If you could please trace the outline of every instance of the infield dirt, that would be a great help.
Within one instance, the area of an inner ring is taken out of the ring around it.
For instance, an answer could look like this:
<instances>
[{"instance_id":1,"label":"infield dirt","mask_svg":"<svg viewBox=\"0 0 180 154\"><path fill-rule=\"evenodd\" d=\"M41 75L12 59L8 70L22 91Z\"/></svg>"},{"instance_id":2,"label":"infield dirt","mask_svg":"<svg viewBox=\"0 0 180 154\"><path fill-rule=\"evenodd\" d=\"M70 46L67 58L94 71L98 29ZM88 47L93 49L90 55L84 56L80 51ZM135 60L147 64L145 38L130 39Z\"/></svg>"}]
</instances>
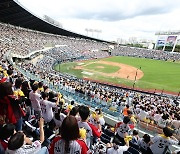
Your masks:
<instances>
[{"instance_id":1,"label":"infield dirt","mask_svg":"<svg viewBox=\"0 0 180 154\"><path fill-rule=\"evenodd\" d=\"M97 62L93 62L83 65L74 67L76 68L74 69L80 69L89 71L100 74L101 75L106 76L122 78L131 80L135 80L135 76L137 81L138 80L142 78L144 74L140 69L138 69L135 67L128 65L120 63L105 61L95 61ZM115 66L117 66L121 68L117 71L113 73L106 73L93 70L91 70L84 67L93 63L96 63L108 65Z\"/></svg>"}]
</instances>

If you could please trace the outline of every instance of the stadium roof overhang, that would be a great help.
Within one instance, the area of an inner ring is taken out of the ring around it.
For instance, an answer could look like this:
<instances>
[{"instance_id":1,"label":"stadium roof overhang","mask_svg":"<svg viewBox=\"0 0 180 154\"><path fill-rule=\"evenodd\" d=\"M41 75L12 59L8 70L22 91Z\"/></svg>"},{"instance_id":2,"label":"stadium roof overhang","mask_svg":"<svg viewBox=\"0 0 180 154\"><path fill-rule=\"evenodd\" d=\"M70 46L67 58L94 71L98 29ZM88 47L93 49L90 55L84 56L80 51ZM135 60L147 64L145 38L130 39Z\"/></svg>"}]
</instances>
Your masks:
<instances>
[{"instance_id":1,"label":"stadium roof overhang","mask_svg":"<svg viewBox=\"0 0 180 154\"><path fill-rule=\"evenodd\" d=\"M155 33L155 35L180 35L180 30L176 31L160 31Z\"/></svg>"},{"instance_id":2,"label":"stadium roof overhang","mask_svg":"<svg viewBox=\"0 0 180 154\"><path fill-rule=\"evenodd\" d=\"M7 23L18 26L26 28L43 32L61 35L75 37L87 39L89 39L102 42L106 42L110 43L110 42L94 38L86 36L76 33L58 27L49 23L43 19L35 15L24 7L17 1L19 0L1 0L0 3L0 22Z\"/></svg>"}]
</instances>

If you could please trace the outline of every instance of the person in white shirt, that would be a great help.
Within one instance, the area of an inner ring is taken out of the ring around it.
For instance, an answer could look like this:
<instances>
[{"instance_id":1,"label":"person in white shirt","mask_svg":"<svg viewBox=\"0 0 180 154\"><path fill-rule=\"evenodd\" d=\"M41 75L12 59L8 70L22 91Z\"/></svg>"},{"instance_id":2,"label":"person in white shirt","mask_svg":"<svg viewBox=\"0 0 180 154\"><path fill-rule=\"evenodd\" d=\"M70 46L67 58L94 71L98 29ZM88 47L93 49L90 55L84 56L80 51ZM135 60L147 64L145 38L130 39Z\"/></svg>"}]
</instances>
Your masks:
<instances>
[{"instance_id":1,"label":"person in white shirt","mask_svg":"<svg viewBox=\"0 0 180 154\"><path fill-rule=\"evenodd\" d=\"M6 154L38 154L36 153L44 154L48 154L47 148L45 147L42 148L41 145L44 140L44 132L43 128L44 126L44 122L43 118L40 118L39 124L40 132L40 140L37 140L33 142L27 137L26 136L23 132L18 132L13 135L9 140L8 145L8 147L6 151Z\"/></svg>"},{"instance_id":2,"label":"person in white shirt","mask_svg":"<svg viewBox=\"0 0 180 154\"><path fill-rule=\"evenodd\" d=\"M33 84L32 86L32 90L29 94L29 98L31 102L32 108L34 112L34 114L36 117L36 119L39 119L41 116L41 110L40 103L39 103L41 100L41 96L42 95L38 94L38 85L37 84Z\"/></svg>"},{"instance_id":3,"label":"person in white shirt","mask_svg":"<svg viewBox=\"0 0 180 154\"><path fill-rule=\"evenodd\" d=\"M123 120L123 123L118 127L116 133L117 131L116 137L115 135L115 140L116 138L119 143L119 141L123 144L121 145L125 145L125 143L124 139L128 134L130 130L130 126L129 128L128 123L130 122L130 118L127 116L125 116Z\"/></svg>"},{"instance_id":4,"label":"person in white shirt","mask_svg":"<svg viewBox=\"0 0 180 154\"><path fill-rule=\"evenodd\" d=\"M154 114L154 120L156 123L157 124L159 120L160 120L162 116L159 111L155 111L157 112Z\"/></svg>"},{"instance_id":5,"label":"person in white shirt","mask_svg":"<svg viewBox=\"0 0 180 154\"><path fill-rule=\"evenodd\" d=\"M180 117L178 115L174 117L176 118L175 119L171 121L171 126L175 131L176 134L180 134Z\"/></svg>"},{"instance_id":6,"label":"person in white shirt","mask_svg":"<svg viewBox=\"0 0 180 154\"><path fill-rule=\"evenodd\" d=\"M144 107L141 106L141 108L140 106L141 110L139 114L138 115L139 119L143 121L147 119L145 118L149 115L148 114L145 110Z\"/></svg>"},{"instance_id":7,"label":"person in white shirt","mask_svg":"<svg viewBox=\"0 0 180 154\"><path fill-rule=\"evenodd\" d=\"M163 133L165 134L158 135L154 137L151 141L152 142L150 147L150 151L151 150L153 154L163 154L165 152L165 148L166 148L172 145L178 145L178 140L174 137L173 136L172 130L167 127L166 127L164 128L163 129Z\"/></svg>"},{"instance_id":8,"label":"person in white shirt","mask_svg":"<svg viewBox=\"0 0 180 154\"><path fill-rule=\"evenodd\" d=\"M55 123L56 127L56 128L60 128L64 119L66 118L66 115L60 111L62 111L62 106L61 106L59 107L58 108L58 109L55 113L53 119Z\"/></svg>"},{"instance_id":9,"label":"person in white shirt","mask_svg":"<svg viewBox=\"0 0 180 154\"><path fill-rule=\"evenodd\" d=\"M43 100L40 101L41 110L43 119L44 117L45 122L49 122L53 119L54 115L52 108L58 107L57 106L59 102L59 97L57 97L57 99L56 103L48 101L49 95L48 93L44 92L43 91L42 95Z\"/></svg>"},{"instance_id":10,"label":"person in white shirt","mask_svg":"<svg viewBox=\"0 0 180 154\"><path fill-rule=\"evenodd\" d=\"M137 143L138 144L140 149L142 152L143 154L143 152L147 152L149 148L151 139L149 135L148 134L144 134L143 138L139 139Z\"/></svg>"},{"instance_id":11,"label":"person in white shirt","mask_svg":"<svg viewBox=\"0 0 180 154\"><path fill-rule=\"evenodd\" d=\"M89 122L96 126L97 128L99 124L101 125L101 126L105 124L105 122L101 109L96 109L95 112L94 112L90 115ZM98 121L99 123L97 123Z\"/></svg>"},{"instance_id":12,"label":"person in white shirt","mask_svg":"<svg viewBox=\"0 0 180 154\"><path fill-rule=\"evenodd\" d=\"M138 134L138 131L137 130L133 130L133 134L131 142L132 143L137 145L140 138Z\"/></svg>"},{"instance_id":13,"label":"person in white shirt","mask_svg":"<svg viewBox=\"0 0 180 154\"><path fill-rule=\"evenodd\" d=\"M129 147L129 140L128 142L127 140L126 145L122 146L119 146L115 144L109 144L108 142L107 147L107 154L123 154L123 152L127 151Z\"/></svg>"}]
</instances>

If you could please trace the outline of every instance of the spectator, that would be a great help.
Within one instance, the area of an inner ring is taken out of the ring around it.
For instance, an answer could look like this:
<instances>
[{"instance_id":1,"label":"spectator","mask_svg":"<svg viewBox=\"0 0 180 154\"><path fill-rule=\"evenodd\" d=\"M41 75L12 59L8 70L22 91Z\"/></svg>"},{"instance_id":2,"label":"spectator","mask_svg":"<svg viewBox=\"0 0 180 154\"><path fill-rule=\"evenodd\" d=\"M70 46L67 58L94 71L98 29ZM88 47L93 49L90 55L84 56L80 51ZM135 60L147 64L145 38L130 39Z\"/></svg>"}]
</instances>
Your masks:
<instances>
[{"instance_id":1,"label":"spectator","mask_svg":"<svg viewBox=\"0 0 180 154\"><path fill-rule=\"evenodd\" d=\"M39 94L38 93L38 85L37 84L33 84L32 86L32 90L29 94L29 98L31 101L33 112L36 117L36 119L38 119L42 116L40 104L41 99L41 95Z\"/></svg>"},{"instance_id":2,"label":"spectator","mask_svg":"<svg viewBox=\"0 0 180 154\"><path fill-rule=\"evenodd\" d=\"M138 134L139 134L137 130L133 130L133 136L131 141L132 143L137 145L140 138Z\"/></svg>"},{"instance_id":3,"label":"spectator","mask_svg":"<svg viewBox=\"0 0 180 154\"><path fill-rule=\"evenodd\" d=\"M69 115L75 116L78 121L80 121L79 110L79 106L74 106L70 112L69 111Z\"/></svg>"},{"instance_id":4,"label":"spectator","mask_svg":"<svg viewBox=\"0 0 180 154\"><path fill-rule=\"evenodd\" d=\"M22 130L22 118L25 114L23 110L21 108L19 104L23 103L22 102L22 101L18 99L14 96L13 95L12 85L10 82L0 83L0 108L4 110L0 110L0 115L1 119L0 123L1 125L7 123L13 123L16 127L16 131L18 131Z\"/></svg>"},{"instance_id":5,"label":"spectator","mask_svg":"<svg viewBox=\"0 0 180 154\"><path fill-rule=\"evenodd\" d=\"M129 105L125 105L127 106L123 109L123 114L124 116L128 116L127 110L128 112L129 108Z\"/></svg>"},{"instance_id":6,"label":"spectator","mask_svg":"<svg viewBox=\"0 0 180 154\"><path fill-rule=\"evenodd\" d=\"M81 121L78 122L79 128L84 128L86 131L87 132L86 137L86 143L89 148L91 148L91 146L93 142L93 137L98 137L98 139L101 135L101 127L100 123L98 123L98 127L97 127L92 124L88 122L89 118L90 112L89 108L86 106L83 105L79 107L79 114L81 118Z\"/></svg>"},{"instance_id":7,"label":"spectator","mask_svg":"<svg viewBox=\"0 0 180 154\"><path fill-rule=\"evenodd\" d=\"M61 136L59 136L55 137L51 144L49 148L49 153L51 154L55 154L74 153L74 152L83 154L87 154L88 150L88 148L86 144L83 140L79 139L80 137L78 124L76 118L73 116L67 116L63 121L61 129Z\"/></svg>"},{"instance_id":8,"label":"spectator","mask_svg":"<svg viewBox=\"0 0 180 154\"><path fill-rule=\"evenodd\" d=\"M105 123L105 119L104 121L103 115L101 109L95 109L95 112L92 113L89 119L90 123L91 123L97 127L98 127L99 123L102 127Z\"/></svg>"},{"instance_id":9,"label":"spectator","mask_svg":"<svg viewBox=\"0 0 180 154\"><path fill-rule=\"evenodd\" d=\"M59 96L57 99L56 103L55 103L48 101L49 94L44 92L43 91L42 96L43 100L40 101L41 110L42 114L43 119L44 117L45 122L51 122L49 121L53 120L54 114L52 108L58 107L57 106L59 102Z\"/></svg>"},{"instance_id":10,"label":"spectator","mask_svg":"<svg viewBox=\"0 0 180 154\"><path fill-rule=\"evenodd\" d=\"M127 151L129 147L129 142L128 140L124 146L119 146L115 144L107 144L107 154L123 154L123 152Z\"/></svg>"},{"instance_id":11,"label":"spectator","mask_svg":"<svg viewBox=\"0 0 180 154\"><path fill-rule=\"evenodd\" d=\"M130 130L130 126L129 128L128 124L130 120L128 116L125 116L123 120L123 122L117 129L117 133L115 137L115 140L118 140L114 142L117 143L122 143L120 144L125 145L125 143L124 139L128 134Z\"/></svg>"},{"instance_id":12,"label":"spectator","mask_svg":"<svg viewBox=\"0 0 180 154\"><path fill-rule=\"evenodd\" d=\"M170 148L168 147L175 144L177 145L178 144L178 140L173 136L172 130L167 127L166 127L164 128L163 129L163 134L155 136L151 141L152 142L150 148L153 154L162 154L165 152L165 148L166 149Z\"/></svg>"},{"instance_id":13,"label":"spectator","mask_svg":"<svg viewBox=\"0 0 180 154\"><path fill-rule=\"evenodd\" d=\"M5 151L9 154L16 154L25 153L29 154L33 153L48 154L47 148L45 147L41 148L41 145L44 140L44 132L43 128L44 126L44 122L43 118L40 118L39 124L40 132L40 139L39 141L35 141L33 142L27 137L26 136L23 132L18 132L16 133L12 136L11 137L8 143L8 149Z\"/></svg>"},{"instance_id":14,"label":"spectator","mask_svg":"<svg viewBox=\"0 0 180 154\"><path fill-rule=\"evenodd\" d=\"M8 142L11 136L15 133L16 133L15 128L16 127L12 124L5 124L0 130L0 144L2 147L2 151L4 151L0 154L4 154L2 153L5 152L8 146Z\"/></svg>"},{"instance_id":15,"label":"spectator","mask_svg":"<svg viewBox=\"0 0 180 154\"><path fill-rule=\"evenodd\" d=\"M53 119L55 123L57 129L58 127L61 131L61 126L63 121L66 117L67 116L63 113L62 112L62 106L58 107L58 110L56 111Z\"/></svg>"},{"instance_id":16,"label":"spectator","mask_svg":"<svg viewBox=\"0 0 180 154\"><path fill-rule=\"evenodd\" d=\"M149 151L149 148L151 139L149 135L148 134L144 134L143 137L143 139L142 137L139 141L138 139L138 144L140 149L142 153L145 153Z\"/></svg>"}]
</instances>

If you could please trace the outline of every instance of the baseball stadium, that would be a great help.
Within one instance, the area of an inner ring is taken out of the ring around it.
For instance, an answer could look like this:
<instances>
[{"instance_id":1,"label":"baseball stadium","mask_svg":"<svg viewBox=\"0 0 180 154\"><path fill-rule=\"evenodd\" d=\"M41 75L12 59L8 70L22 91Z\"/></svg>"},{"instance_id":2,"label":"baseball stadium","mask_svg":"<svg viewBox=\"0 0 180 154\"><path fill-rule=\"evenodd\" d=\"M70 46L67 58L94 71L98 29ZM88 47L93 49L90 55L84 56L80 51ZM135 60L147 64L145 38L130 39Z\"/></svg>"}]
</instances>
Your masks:
<instances>
[{"instance_id":1,"label":"baseball stadium","mask_svg":"<svg viewBox=\"0 0 180 154\"><path fill-rule=\"evenodd\" d=\"M180 32L164 33L161 35L167 35L166 40L159 39L153 49L133 47L78 33L63 28L61 24L48 16L40 17L25 7L17 0L0 0L0 65L0 154L21 154L25 153L44 154L153 154L179 154L180 150L180 57L180 53L174 51ZM164 51L168 42L172 48L172 52ZM157 48L159 40L163 49Z\"/></svg>"}]
</instances>

